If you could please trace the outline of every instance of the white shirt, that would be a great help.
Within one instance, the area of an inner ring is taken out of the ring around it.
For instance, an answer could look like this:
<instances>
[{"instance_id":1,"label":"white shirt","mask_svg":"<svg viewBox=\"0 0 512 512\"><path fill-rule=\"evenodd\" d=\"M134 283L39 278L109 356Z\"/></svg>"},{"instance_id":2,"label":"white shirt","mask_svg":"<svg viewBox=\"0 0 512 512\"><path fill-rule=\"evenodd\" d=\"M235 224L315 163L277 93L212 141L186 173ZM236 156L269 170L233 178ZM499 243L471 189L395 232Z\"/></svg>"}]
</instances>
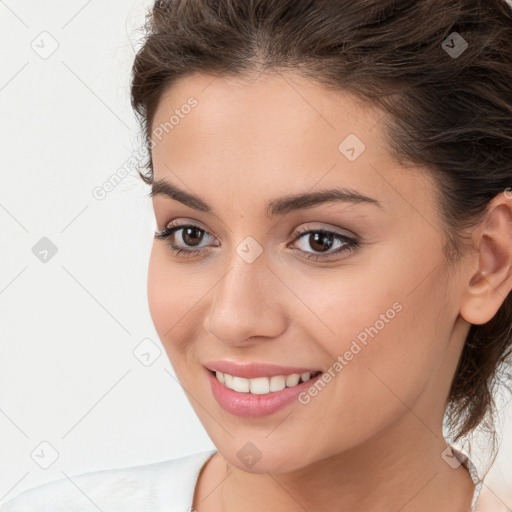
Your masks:
<instances>
[{"instance_id":1,"label":"white shirt","mask_svg":"<svg viewBox=\"0 0 512 512\"><path fill-rule=\"evenodd\" d=\"M207 461L215 454L217 450L210 450L181 458L125 468L101 470L82 474L49 482L27 490L2 505L0 512L180 512L192 512L192 503L196 484L200 471ZM471 512L478 512L476 504L482 483L477 474L476 469L467 455L452 446L455 457L469 472L475 484L475 490L473 498Z\"/></svg>"}]
</instances>

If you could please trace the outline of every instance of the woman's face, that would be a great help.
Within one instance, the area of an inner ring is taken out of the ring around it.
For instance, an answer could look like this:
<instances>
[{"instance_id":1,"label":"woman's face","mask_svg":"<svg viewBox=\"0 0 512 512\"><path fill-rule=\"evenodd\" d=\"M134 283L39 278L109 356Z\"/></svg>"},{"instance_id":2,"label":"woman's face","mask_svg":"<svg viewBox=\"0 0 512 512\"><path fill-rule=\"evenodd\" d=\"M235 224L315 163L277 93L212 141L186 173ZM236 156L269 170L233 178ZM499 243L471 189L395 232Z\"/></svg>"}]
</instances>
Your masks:
<instances>
[{"instance_id":1,"label":"woman's face","mask_svg":"<svg viewBox=\"0 0 512 512\"><path fill-rule=\"evenodd\" d=\"M167 239L154 240L149 266L148 295L152 319L172 365L197 414L222 456L235 466L253 472L287 472L381 439L414 440L440 433L444 404L469 325L459 316L460 276L447 271L435 185L424 169L401 167L389 157L383 137L383 113L342 92L330 92L293 74L280 76L261 75L254 81L195 75L175 84L161 100L153 122L153 158L155 182L183 191L173 198L162 185L154 188L153 201L157 230L184 225ZM212 373L216 368L228 374L223 385ZM169 244L185 251L175 255ZM303 380L293 376L310 372Z\"/></svg>"}]
</instances>

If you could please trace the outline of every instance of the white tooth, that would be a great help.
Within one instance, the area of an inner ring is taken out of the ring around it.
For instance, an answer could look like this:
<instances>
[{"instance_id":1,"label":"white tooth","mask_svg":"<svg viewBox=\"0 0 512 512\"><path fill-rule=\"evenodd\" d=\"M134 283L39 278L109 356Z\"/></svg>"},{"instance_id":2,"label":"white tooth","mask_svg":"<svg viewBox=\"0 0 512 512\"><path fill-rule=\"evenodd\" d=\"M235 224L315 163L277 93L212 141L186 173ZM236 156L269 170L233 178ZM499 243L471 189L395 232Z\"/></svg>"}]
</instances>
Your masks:
<instances>
[{"instance_id":1,"label":"white tooth","mask_svg":"<svg viewBox=\"0 0 512 512\"><path fill-rule=\"evenodd\" d=\"M233 376L230 375L226 373L224 375L224 385L229 388L232 389L233 389Z\"/></svg>"},{"instance_id":2,"label":"white tooth","mask_svg":"<svg viewBox=\"0 0 512 512\"><path fill-rule=\"evenodd\" d=\"M300 375L298 374L291 374L293 375L289 375L286 379L286 385L287 387L291 387L296 385L298 384L300 379Z\"/></svg>"},{"instance_id":3,"label":"white tooth","mask_svg":"<svg viewBox=\"0 0 512 512\"><path fill-rule=\"evenodd\" d=\"M247 379L230 375L225 373L216 371L216 378L227 387L238 392L258 394L265 394L282 390L286 387L292 387L296 385L301 381L306 383L311 377L311 372L306 372L301 375L297 374L293 374L286 376L261 377L252 379Z\"/></svg>"},{"instance_id":4,"label":"white tooth","mask_svg":"<svg viewBox=\"0 0 512 512\"><path fill-rule=\"evenodd\" d=\"M250 392L254 394L264 394L269 393L270 389L269 379L266 377L257 378L249 379Z\"/></svg>"},{"instance_id":5,"label":"white tooth","mask_svg":"<svg viewBox=\"0 0 512 512\"><path fill-rule=\"evenodd\" d=\"M275 391L279 391L285 388L286 386L286 378L283 376L272 376L270 380L270 391L275 392Z\"/></svg>"},{"instance_id":6,"label":"white tooth","mask_svg":"<svg viewBox=\"0 0 512 512\"><path fill-rule=\"evenodd\" d=\"M234 376L236 377L233 377L233 389L238 392L242 392L247 393L249 392L249 380L245 378L238 377Z\"/></svg>"}]
</instances>

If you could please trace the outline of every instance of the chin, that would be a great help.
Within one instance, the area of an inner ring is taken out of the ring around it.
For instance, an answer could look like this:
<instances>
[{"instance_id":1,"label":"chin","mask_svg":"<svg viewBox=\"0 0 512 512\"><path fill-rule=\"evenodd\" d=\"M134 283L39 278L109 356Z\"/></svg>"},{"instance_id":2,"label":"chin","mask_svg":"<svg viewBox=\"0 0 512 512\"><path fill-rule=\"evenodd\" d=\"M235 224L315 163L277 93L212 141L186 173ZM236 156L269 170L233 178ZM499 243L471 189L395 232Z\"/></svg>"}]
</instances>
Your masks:
<instances>
[{"instance_id":1,"label":"chin","mask_svg":"<svg viewBox=\"0 0 512 512\"><path fill-rule=\"evenodd\" d=\"M281 442L257 441L249 441L243 442L234 440L232 443L220 445L216 445L218 451L223 458L231 465L242 471L253 474L263 474L267 473L276 474L294 472L322 458L311 459L301 448L304 444L296 442L290 435L291 442L285 445Z\"/></svg>"}]
</instances>

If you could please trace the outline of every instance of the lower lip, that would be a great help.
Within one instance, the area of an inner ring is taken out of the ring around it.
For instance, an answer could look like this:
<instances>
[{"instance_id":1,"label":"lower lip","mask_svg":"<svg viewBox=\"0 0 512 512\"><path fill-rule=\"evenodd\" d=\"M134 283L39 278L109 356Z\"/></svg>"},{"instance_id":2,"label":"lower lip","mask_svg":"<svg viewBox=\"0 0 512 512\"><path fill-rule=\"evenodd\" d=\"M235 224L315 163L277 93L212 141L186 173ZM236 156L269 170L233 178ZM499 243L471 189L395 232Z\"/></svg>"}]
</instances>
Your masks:
<instances>
[{"instance_id":1,"label":"lower lip","mask_svg":"<svg viewBox=\"0 0 512 512\"><path fill-rule=\"evenodd\" d=\"M295 400L299 394L305 391L321 377L321 373L307 381L292 387L287 387L280 391L272 392L265 394L254 394L237 392L224 386L211 371L207 370L207 372L213 395L223 410L231 414L242 417L259 417L269 415L283 408Z\"/></svg>"}]
</instances>

